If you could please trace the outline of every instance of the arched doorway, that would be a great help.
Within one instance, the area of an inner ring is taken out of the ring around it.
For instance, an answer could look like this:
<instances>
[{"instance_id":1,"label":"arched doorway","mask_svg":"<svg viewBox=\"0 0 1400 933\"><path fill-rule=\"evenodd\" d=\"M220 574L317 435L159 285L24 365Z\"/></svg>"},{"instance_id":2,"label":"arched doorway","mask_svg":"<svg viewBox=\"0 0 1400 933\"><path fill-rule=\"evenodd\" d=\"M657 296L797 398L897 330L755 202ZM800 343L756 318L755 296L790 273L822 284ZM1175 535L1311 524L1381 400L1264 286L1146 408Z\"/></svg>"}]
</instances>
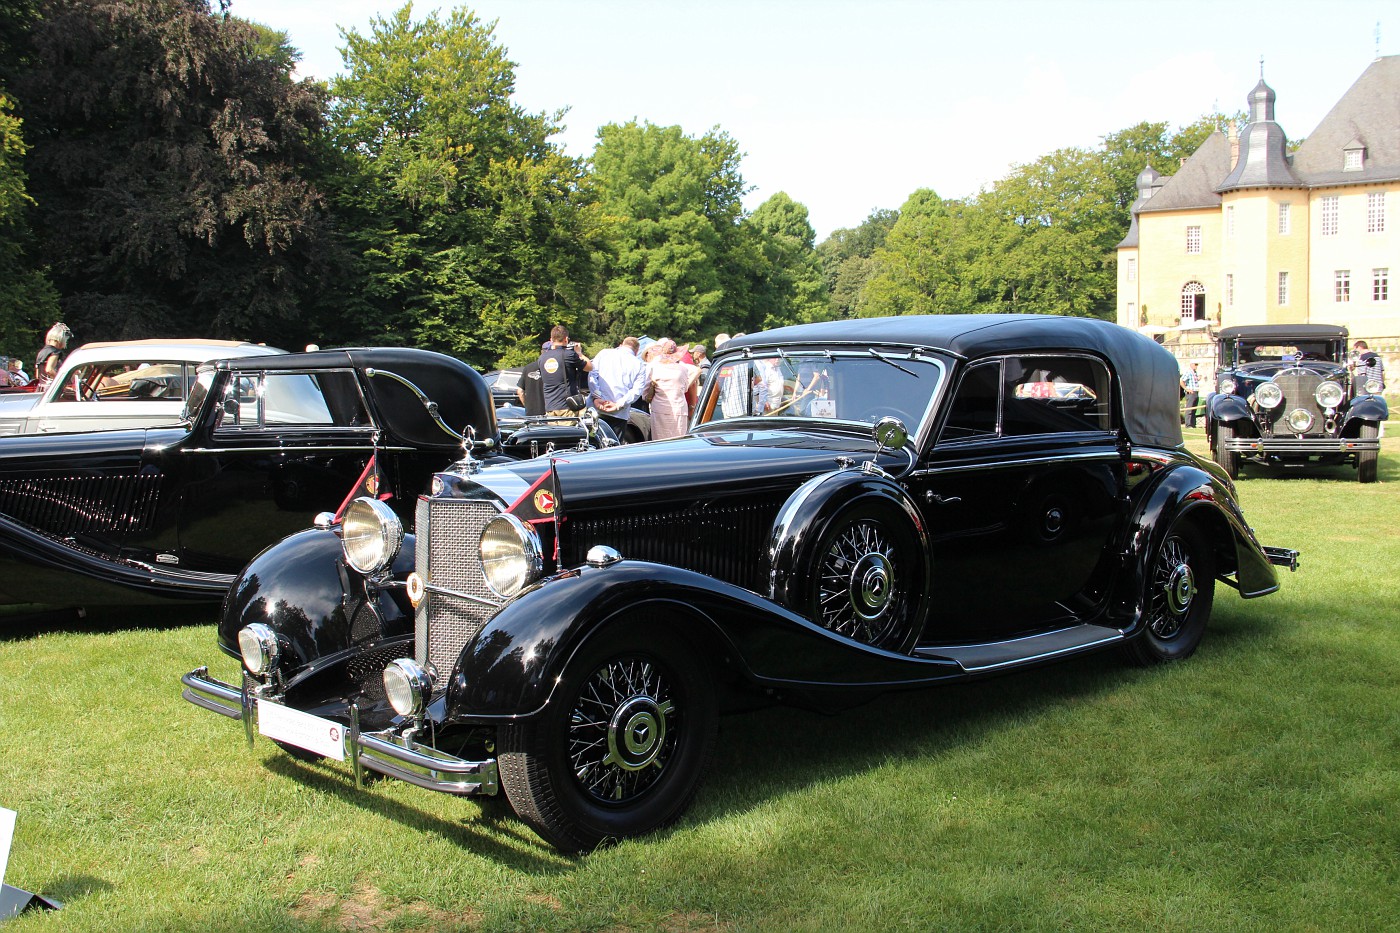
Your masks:
<instances>
[{"instance_id":1,"label":"arched doorway","mask_svg":"<svg viewBox=\"0 0 1400 933\"><path fill-rule=\"evenodd\" d=\"M1206 290L1201 283L1193 281L1188 283L1182 288L1181 297L1180 312L1182 324L1186 324L1206 320Z\"/></svg>"}]
</instances>

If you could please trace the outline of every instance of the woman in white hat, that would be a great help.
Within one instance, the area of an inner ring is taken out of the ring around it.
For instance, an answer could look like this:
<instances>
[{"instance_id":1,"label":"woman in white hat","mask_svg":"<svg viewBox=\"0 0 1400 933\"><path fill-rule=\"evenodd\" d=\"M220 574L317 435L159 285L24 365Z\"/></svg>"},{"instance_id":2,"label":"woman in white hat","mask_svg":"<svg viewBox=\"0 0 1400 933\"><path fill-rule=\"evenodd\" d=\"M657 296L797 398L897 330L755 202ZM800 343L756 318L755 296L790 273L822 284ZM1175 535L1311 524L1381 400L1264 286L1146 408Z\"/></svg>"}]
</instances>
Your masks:
<instances>
[{"instance_id":1,"label":"woman in white hat","mask_svg":"<svg viewBox=\"0 0 1400 933\"><path fill-rule=\"evenodd\" d=\"M675 341L665 337L654 346L648 366L648 377L653 390L650 408L652 423L652 439L662 439L681 436L687 433L694 388L700 374L700 369L692 364L683 362Z\"/></svg>"}]
</instances>

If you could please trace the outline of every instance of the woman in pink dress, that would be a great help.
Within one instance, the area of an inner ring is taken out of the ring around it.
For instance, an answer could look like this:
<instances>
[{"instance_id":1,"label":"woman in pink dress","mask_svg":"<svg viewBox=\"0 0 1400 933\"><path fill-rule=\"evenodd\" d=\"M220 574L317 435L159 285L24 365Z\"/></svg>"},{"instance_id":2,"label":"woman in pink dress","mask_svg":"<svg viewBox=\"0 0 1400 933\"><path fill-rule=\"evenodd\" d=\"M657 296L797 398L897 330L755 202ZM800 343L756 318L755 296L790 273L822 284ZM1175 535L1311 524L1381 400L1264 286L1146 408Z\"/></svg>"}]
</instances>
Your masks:
<instances>
[{"instance_id":1,"label":"woman in pink dress","mask_svg":"<svg viewBox=\"0 0 1400 933\"><path fill-rule=\"evenodd\" d=\"M664 337L655 347L648 365L648 377L654 393L650 403L652 426L652 439L662 439L681 436L687 432L690 413L690 398L700 373L699 367L681 361L675 341Z\"/></svg>"}]
</instances>

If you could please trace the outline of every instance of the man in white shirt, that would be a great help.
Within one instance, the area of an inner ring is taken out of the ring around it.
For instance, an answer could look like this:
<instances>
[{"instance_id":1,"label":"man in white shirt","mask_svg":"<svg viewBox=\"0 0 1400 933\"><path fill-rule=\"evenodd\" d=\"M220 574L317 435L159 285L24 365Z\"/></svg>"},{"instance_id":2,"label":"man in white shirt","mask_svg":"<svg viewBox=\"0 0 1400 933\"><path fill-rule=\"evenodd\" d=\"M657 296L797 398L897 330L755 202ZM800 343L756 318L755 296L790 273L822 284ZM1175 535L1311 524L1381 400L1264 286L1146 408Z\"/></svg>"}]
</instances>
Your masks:
<instances>
[{"instance_id":1,"label":"man in white shirt","mask_svg":"<svg viewBox=\"0 0 1400 933\"><path fill-rule=\"evenodd\" d=\"M626 337L615 347L600 351L593 359L593 366L588 378L591 402L620 437L631 417L631 405L642 395L647 383L646 368L637 355L640 341L634 337Z\"/></svg>"}]
</instances>

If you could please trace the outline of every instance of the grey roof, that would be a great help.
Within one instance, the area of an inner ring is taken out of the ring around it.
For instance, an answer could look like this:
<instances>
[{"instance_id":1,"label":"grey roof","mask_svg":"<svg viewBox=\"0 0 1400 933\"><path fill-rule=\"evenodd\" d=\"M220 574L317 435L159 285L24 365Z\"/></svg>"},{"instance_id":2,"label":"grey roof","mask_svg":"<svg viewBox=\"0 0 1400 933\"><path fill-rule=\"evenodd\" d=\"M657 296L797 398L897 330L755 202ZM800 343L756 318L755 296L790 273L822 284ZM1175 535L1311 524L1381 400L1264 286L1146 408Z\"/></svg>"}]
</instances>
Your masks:
<instances>
[{"instance_id":1,"label":"grey roof","mask_svg":"<svg viewBox=\"0 0 1400 933\"><path fill-rule=\"evenodd\" d=\"M1400 55L1376 58L1301 145L1294 157L1294 169L1307 184L1314 187L1344 184L1371 183L1400 179ZM1357 140L1366 146L1363 170L1342 172L1343 151Z\"/></svg>"},{"instance_id":2,"label":"grey roof","mask_svg":"<svg viewBox=\"0 0 1400 933\"><path fill-rule=\"evenodd\" d=\"M1288 143L1286 134L1274 118L1275 92L1261 79L1249 96L1251 120L1240 134L1238 161L1216 189L1220 192L1243 188L1272 187L1301 187L1302 183L1291 167L1287 151Z\"/></svg>"},{"instance_id":3,"label":"grey roof","mask_svg":"<svg viewBox=\"0 0 1400 933\"><path fill-rule=\"evenodd\" d=\"M1230 142L1223 133L1215 130L1176 174L1166 179L1161 189L1142 205L1140 212L1209 208L1218 208L1222 201L1217 189L1218 181L1229 172L1230 154Z\"/></svg>"}]
</instances>

